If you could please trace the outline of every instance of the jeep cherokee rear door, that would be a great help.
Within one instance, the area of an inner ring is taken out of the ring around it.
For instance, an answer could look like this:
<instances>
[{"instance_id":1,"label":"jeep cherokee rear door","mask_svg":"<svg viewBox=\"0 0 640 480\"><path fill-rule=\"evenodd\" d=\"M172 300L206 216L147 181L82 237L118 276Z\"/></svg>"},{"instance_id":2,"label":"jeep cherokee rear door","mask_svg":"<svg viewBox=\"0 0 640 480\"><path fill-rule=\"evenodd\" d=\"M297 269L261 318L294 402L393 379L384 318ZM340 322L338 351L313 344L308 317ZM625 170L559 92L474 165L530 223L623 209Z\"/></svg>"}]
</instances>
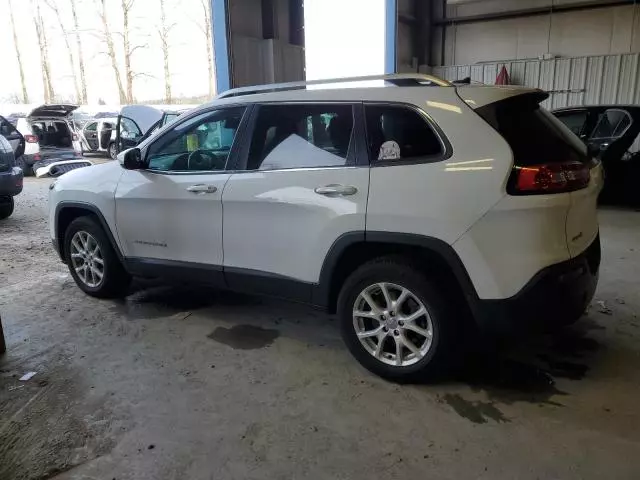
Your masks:
<instances>
[{"instance_id":1,"label":"jeep cherokee rear door","mask_svg":"<svg viewBox=\"0 0 640 480\"><path fill-rule=\"evenodd\" d=\"M323 263L332 245L343 235L355 232L364 235L369 182L368 160L362 154L362 123L354 120L362 105L349 103L295 103L291 104L266 104L257 107L252 123L251 137L245 140L246 150L240 157L240 162L225 188L222 199L224 210L224 262L225 278L229 287L309 301L313 283L318 283Z\"/></svg>"}]
</instances>

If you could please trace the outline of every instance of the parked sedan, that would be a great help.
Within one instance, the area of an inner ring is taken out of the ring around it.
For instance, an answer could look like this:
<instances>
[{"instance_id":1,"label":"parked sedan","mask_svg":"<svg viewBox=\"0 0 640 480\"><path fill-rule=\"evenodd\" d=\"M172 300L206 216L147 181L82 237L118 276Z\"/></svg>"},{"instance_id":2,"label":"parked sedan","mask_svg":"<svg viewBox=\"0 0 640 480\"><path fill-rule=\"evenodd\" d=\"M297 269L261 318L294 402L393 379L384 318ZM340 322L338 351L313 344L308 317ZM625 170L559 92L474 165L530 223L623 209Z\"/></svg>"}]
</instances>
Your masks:
<instances>
[{"instance_id":1,"label":"parked sedan","mask_svg":"<svg viewBox=\"0 0 640 480\"><path fill-rule=\"evenodd\" d=\"M601 195L601 200L607 202L620 202L635 206L640 205L640 191L637 186L637 182L640 177L640 106L616 105L599 105L595 106L572 107L555 110L552 113L586 144L596 157L601 159L606 175L605 187Z\"/></svg>"}]
</instances>

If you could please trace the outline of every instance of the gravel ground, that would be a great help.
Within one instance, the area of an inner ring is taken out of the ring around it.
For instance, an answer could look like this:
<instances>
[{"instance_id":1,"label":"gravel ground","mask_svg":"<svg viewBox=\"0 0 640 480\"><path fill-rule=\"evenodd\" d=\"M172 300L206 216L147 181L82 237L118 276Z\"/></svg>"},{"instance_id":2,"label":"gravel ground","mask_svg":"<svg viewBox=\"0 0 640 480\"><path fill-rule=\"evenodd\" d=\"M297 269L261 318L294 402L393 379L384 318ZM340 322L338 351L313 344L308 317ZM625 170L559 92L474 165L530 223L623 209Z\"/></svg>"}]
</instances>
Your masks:
<instances>
[{"instance_id":1,"label":"gravel ground","mask_svg":"<svg viewBox=\"0 0 640 480\"><path fill-rule=\"evenodd\" d=\"M603 262L599 290L590 311L575 327L555 336L534 337L502 354L472 358L461 373L444 384L397 386L364 371L343 348L334 319L304 307L210 290L142 284L124 301L100 301L84 295L76 287L51 247L46 222L47 179L27 179L13 217L0 223L0 309L9 351L0 360L0 480L45 479L269 479L310 478L567 479L640 479L640 288L640 213L609 209L601 211ZM28 371L38 372L27 382L17 380Z\"/></svg>"}]
</instances>

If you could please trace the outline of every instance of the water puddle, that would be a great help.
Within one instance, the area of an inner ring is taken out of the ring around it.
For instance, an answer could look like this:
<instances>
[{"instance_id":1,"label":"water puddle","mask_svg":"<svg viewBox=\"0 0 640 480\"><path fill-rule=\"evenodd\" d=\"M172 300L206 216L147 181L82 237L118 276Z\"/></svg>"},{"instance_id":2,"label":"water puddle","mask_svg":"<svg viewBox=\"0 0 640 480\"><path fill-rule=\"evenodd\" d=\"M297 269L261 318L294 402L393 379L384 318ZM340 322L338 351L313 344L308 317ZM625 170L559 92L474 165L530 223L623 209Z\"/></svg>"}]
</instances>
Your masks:
<instances>
[{"instance_id":1,"label":"water puddle","mask_svg":"<svg viewBox=\"0 0 640 480\"><path fill-rule=\"evenodd\" d=\"M492 402L472 401L467 400L457 394L447 394L442 396L441 401L448 404L457 413L462 417L468 419L474 423L481 424L487 423L490 419L498 423L507 423L510 421L503 414Z\"/></svg>"},{"instance_id":2,"label":"water puddle","mask_svg":"<svg viewBox=\"0 0 640 480\"><path fill-rule=\"evenodd\" d=\"M272 344L273 342L280 334L279 330L267 329L250 325L237 325L230 328L220 327L217 328L207 337L213 340L226 345L234 349L249 350L263 348Z\"/></svg>"}]
</instances>

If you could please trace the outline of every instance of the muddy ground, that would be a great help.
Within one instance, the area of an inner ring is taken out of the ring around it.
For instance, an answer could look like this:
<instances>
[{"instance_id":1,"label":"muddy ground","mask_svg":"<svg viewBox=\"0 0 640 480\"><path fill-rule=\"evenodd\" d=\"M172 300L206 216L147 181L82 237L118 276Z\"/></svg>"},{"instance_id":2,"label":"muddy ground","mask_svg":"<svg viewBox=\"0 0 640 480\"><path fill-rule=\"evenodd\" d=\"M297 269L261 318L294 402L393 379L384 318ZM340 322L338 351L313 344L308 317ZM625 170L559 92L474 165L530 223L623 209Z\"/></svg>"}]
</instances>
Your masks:
<instances>
[{"instance_id":1,"label":"muddy ground","mask_svg":"<svg viewBox=\"0 0 640 480\"><path fill-rule=\"evenodd\" d=\"M599 290L589 314L562 335L535 337L501 354L470 358L464 371L443 384L400 386L385 382L362 369L345 351L334 319L305 307L202 289L143 284L124 301L99 301L80 293L51 248L46 223L46 194L50 180L27 179L13 217L0 223L0 310L9 352L0 359L0 480L47 479L351 479L392 478L485 479L640 479L640 213L610 209L601 210L603 261ZM27 382L17 379L30 370L38 373Z\"/></svg>"}]
</instances>

